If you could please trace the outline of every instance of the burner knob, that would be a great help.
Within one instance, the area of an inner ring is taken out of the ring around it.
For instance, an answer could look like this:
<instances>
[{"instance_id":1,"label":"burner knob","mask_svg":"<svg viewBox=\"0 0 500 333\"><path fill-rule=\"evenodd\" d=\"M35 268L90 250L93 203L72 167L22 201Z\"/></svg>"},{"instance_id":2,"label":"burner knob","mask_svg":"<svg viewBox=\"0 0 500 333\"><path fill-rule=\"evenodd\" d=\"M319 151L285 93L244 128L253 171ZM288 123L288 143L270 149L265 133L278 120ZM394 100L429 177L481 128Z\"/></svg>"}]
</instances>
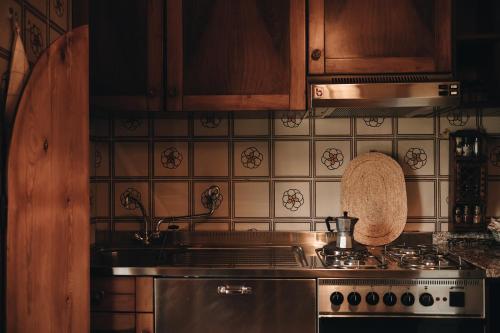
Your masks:
<instances>
[{"instance_id":1,"label":"burner knob","mask_svg":"<svg viewBox=\"0 0 500 333\"><path fill-rule=\"evenodd\" d=\"M355 306L360 304L361 300L361 296L359 293L355 292L351 292L348 296L347 299L349 304Z\"/></svg>"},{"instance_id":2,"label":"burner knob","mask_svg":"<svg viewBox=\"0 0 500 333\"><path fill-rule=\"evenodd\" d=\"M388 306L393 306L396 304L397 300L397 298L395 294L391 292L389 292L384 295L383 300L384 304Z\"/></svg>"},{"instance_id":3,"label":"burner knob","mask_svg":"<svg viewBox=\"0 0 500 333\"><path fill-rule=\"evenodd\" d=\"M413 294L409 292L405 292L401 297L401 301L403 305L407 306L411 306L414 304L415 298Z\"/></svg>"},{"instance_id":4,"label":"burner knob","mask_svg":"<svg viewBox=\"0 0 500 333\"><path fill-rule=\"evenodd\" d=\"M338 292L333 292L330 296L330 300L333 305L337 305L337 306L342 304L344 299L342 293Z\"/></svg>"},{"instance_id":5,"label":"burner knob","mask_svg":"<svg viewBox=\"0 0 500 333\"><path fill-rule=\"evenodd\" d=\"M366 302L370 305L376 305L379 301L379 295L375 292L369 292L366 296Z\"/></svg>"},{"instance_id":6,"label":"burner knob","mask_svg":"<svg viewBox=\"0 0 500 333\"><path fill-rule=\"evenodd\" d=\"M432 295L428 293L424 293L420 295L419 300L420 304L427 307L427 306L431 306L434 304L434 300Z\"/></svg>"}]
</instances>

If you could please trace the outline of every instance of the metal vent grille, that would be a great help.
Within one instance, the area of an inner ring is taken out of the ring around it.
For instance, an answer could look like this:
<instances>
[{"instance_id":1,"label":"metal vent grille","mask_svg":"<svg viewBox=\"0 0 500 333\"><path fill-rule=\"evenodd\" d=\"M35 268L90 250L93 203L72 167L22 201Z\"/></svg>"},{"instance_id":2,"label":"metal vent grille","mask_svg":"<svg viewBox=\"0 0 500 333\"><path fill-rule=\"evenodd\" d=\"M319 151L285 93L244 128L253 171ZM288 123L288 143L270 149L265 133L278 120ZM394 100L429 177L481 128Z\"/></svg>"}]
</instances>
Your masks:
<instances>
[{"instance_id":1,"label":"metal vent grille","mask_svg":"<svg viewBox=\"0 0 500 333\"><path fill-rule=\"evenodd\" d=\"M395 279L388 279L390 280L382 279L379 280L375 279L319 279L319 285L388 285L398 285L409 286L422 285L426 286L431 285L437 285L458 286L462 287L469 286L476 286L480 285L481 281L480 279L461 279L457 280L453 279L411 279L407 280Z\"/></svg>"},{"instance_id":2,"label":"metal vent grille","mask_svg":"<svg viewBox=\"0 0 500 333\"><path fill-rule=\"evenodd\" d=\"M375 83L396 83L419 82L427 82L432 81L430 77L426 75L368 75L364 76L335 76L331 78L331 84L352 84Z\"/></svg>"}]
</instances>

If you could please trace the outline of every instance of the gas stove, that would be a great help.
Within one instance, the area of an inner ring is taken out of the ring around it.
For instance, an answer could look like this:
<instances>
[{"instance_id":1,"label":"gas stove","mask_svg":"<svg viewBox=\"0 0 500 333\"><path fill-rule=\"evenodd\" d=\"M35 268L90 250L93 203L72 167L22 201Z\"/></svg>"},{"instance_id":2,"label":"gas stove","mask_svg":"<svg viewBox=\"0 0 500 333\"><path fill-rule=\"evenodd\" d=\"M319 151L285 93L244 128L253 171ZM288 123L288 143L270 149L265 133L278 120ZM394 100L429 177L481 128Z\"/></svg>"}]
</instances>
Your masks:
<instances>
[{"instance_id":1,"label":"gas stove","mask_svg":"<svg viewBox=\"0 0 500 333\"><path fill-rule=\"evenodd\" d=\"M399 244L382 247L342 249L326 246L315 251L321 268L332 271L332 278L323 278L318 280L318 309L320 317L379 316L418 317L443 317L484 318L485 312L484 294L485 290L484 277L478 269L463 260L432 245L412 245Z\"/></svg>"}]
</instances>

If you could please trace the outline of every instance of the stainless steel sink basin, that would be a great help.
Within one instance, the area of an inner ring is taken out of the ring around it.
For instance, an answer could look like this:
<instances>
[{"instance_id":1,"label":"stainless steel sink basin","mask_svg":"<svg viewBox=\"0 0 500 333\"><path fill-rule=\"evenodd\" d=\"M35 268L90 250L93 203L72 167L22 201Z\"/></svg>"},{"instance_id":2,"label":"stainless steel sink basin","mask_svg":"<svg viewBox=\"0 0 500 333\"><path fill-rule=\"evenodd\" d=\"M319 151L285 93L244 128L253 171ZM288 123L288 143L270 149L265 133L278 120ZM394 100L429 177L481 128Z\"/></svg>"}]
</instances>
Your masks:
<instances>
[{"instance_id":1,"label":"stainless steel sink basin","mask_svg":"<svg viewBox=\"0 0 500 333\"><path fill-rule=\"evenodd\" d=\"M257 246L253 247L183 247L161 248L125 248L103 249L95 252L93 265L97 266L126 267L150 267L163 266L186 267L242 267L253 268L303 267L308 265L306 258L300 246Z\"/></svg>"}]
</instances>

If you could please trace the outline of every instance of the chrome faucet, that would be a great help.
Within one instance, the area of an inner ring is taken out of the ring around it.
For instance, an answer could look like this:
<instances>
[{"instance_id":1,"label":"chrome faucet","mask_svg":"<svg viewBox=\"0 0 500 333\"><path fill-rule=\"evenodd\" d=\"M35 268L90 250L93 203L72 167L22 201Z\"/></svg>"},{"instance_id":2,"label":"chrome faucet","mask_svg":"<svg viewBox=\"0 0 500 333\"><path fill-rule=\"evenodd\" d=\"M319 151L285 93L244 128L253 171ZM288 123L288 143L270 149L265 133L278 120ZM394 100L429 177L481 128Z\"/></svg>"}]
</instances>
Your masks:
<instances>
[{"instance_id":1,"label":"chrome faucet","mask_svg":"<svg viewBox=\"0 0 500 333\"><path fill-rule=\"evenodd\" d=\"M125 205L128 209L131 203L135 203L139 208L141 212L143 219L144 223L144 227L143 230L135 233L134 236L137 240L141 241L146 245L150 244L150 228L151 222L146 210L144 206L141 201L137 198L130 194L128 194L125 198Z\"/></svg>"},{"instance_id":2,"label":"chrome faucet","mask_svg":"<svg viewBox=\"0 0 500 333\"><path fill-rule=\"evenodd\" d=\"M221 195L220 188L214 185L207 189L207 195L206 199L209 206L209 211L205 213L181 216L173 216L161 218L156 221L149 217L144 206L140 200L130 194L125 197L125 204L127 207L133 202L139 207L144 221L144 226L143 230L134 234L134 237L146 245L149 245L152 239L156 239L160 237L160 226L167 220L171 223L177 220L196 218L208 217L212 216L217 208L217 201Z\"/></svg>"}]
</instances>

